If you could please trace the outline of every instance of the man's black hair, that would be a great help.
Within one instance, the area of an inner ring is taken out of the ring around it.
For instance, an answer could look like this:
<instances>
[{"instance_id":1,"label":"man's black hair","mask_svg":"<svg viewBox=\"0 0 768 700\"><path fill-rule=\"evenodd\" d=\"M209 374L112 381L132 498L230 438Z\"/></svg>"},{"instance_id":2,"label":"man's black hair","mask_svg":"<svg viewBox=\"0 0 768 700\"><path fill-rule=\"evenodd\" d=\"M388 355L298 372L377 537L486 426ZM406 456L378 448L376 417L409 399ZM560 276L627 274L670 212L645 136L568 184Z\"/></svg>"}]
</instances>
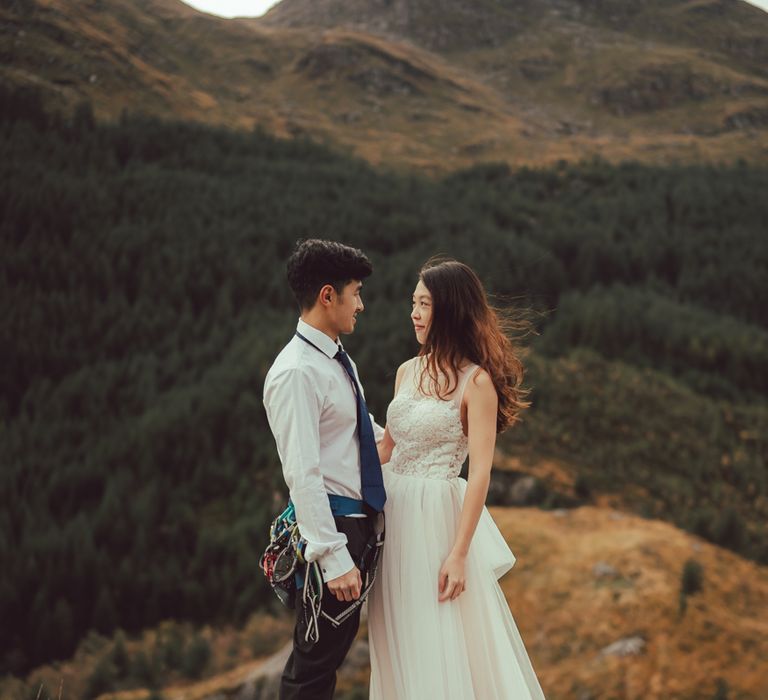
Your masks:
<instances>
[{"instance_id":1,"label":"man's black hair","mask_svg":"<svg viewBox=\"0 0 768 700\"><path fill-rule=\"evenodd\" d=\"M290 287L301 309L308 310L314 306L320 289L326 285L332 285L338 294L342 293L344 286L353 280L364 280L374 271L368 257L360 250L334 241L315 239L299 240L287 263L287 274Z\"/></svg>"}]
</instances>

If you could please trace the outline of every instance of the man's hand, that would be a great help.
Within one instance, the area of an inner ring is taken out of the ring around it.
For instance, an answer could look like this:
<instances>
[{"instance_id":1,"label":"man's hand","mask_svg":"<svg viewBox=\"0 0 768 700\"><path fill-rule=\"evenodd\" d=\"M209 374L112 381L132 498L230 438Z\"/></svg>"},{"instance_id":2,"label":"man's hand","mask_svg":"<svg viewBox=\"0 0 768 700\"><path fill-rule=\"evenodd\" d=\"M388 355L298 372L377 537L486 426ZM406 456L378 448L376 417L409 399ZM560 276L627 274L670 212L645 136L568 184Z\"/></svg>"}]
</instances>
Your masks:
<instances>
[{"instance_id":1,"label":"man's hand","mask_svg":"<svg viewBox=\"0 0 768 700\"><path fill-rule=\"evenodd\" d=\"M362 588L362 581L360 572L357 567L353 567L349 572L341 576L328 581L327 585L332 594L340 601L350 601L357 600L360 596Z\"/></svg>"}]
</instances>

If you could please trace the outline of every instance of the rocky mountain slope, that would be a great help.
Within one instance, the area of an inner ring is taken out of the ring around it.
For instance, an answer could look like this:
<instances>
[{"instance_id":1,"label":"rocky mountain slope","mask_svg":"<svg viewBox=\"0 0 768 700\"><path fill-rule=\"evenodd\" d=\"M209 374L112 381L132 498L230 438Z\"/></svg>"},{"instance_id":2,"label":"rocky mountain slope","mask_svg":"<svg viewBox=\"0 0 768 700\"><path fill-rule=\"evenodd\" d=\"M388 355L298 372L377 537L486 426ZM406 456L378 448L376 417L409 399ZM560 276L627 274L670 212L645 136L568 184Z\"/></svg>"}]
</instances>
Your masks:
<instances>
[{"instance_id":1,"label":"rocky mountain slope","mask_svg":"<svg viewBox=\"0 0 768 700\"><path fill-rule=\"evenodd\" d=\"M351 150L373 162L443 171L491 159L531 165L597 156L658 162L766 161L768 147L768 14L745 3L709 0L627 3L554 0L535 2L386 1L284 0L262 19L223 20L198 12L176 0L150 0L140 5L125 0L15 0L0 7L0 82L41 88L52 105L68 108L87 98L99 115L115 119L125 110L192 119L246 129L257 126L283 136L307 135Z\"/></svg>"},{"instance_id":2,"label":"rocky mountain slope","mask_svg":"<svg viewBox=\"0 0 768 700\"><path fill-rule=\"evenodd\" d=\"M491 512L519 560L501 583L548 700L584 700L615 697L630 700L697 700L719 697L760 700L768 696L765 660L768 653L768 570L659 521L647 520L609 508L583 507L572 510L541 511L537 509L491 508ZM284 649L271 660L250 662L197 683L167 686L161 690L165 700L231 698L270 699L285 653ZM366 687L367 678L365 629L340 678L339 695ZM80 686L74 664L40 669L33 676L55 689L63 677L71 694ZM701 566L700 590L686 583L689 594L681 598L683 568L689 559ZM100 700L133 700L146 697L146 690L106 694Z\"/></svg>"}]
</instances>

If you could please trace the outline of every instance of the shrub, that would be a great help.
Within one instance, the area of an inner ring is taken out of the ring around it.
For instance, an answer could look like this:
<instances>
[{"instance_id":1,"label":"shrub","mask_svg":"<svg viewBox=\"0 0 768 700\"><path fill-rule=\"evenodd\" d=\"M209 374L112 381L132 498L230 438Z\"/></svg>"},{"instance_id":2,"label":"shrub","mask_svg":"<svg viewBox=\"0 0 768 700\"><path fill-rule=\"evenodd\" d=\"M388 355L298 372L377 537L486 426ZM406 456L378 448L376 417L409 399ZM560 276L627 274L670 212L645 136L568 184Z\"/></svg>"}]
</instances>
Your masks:
<instances>
[{"instance_id":1,"label":"shrub","mask_svg":"<svg viewBox=\"0 0 768 700\"><path fill-rule=\"evenodd\" d=\"M183 674L190 678L199 678L205 670L211 657L211 649L209 643L205 638L198 634L191 641L188 645L184 653L184 657L181 669Z\"/></svg>"},{"instance_id":2,"label":"shrub","mask_svg":"<svg viewBox=\"0 0 768 700\"><path fill-rule=\"evenodd\" d=\"M681 579L681 592L685 595L692 595L698 592L702 589L703 579L703 569L700 563L693 559L688 559L685 563L683 567Z\"/></svg>"},{"instance_id":3,"label":"shrub","mask_svg":"<svg viewBox=\"0 0 768 700\"><path fill-rule=\"evenodd\" d=\"M130 669L129 673L131 678L136 681L139 685L151 688L157 685L158 675L149 660L144 650L140 649L135 654L131 660Z\"/></svg>"},{"instance_id":4,"label":"shrub","mask_svg":"<svg viewBox=\"0 0 768 700\"><path fill-rule=\"evenodd\" d=\"M679 596L679 613L682 618L687 609L687 597L696 593L702 589L703 579L703 569L699 562L693 559L688 559L684 564L681 577L681 586Z\"/></svg>"},{"instance_id":5,"label":"shrub","mask_svg":"<svg viewBox=\"0 0 768 700\"><path fill-rule=\"evenodd\" d=\"M727 682L722 679L717 679L717 685L716 690L711 700L728 700L729 696L729 687Z\"/></svg>"},{"instance_id":6,"label":"shrub","mask_svg":"<svg viewBox=\"0 0 768 700\"><path fill-rule=\"evenodd\" d=\"M592 495L592 488L590 478L583 474L579 474L576 479L574 485L574 490L577 497L584 500L590 500Z\"/></svg>"},{"instance_id":7,"label":"shrub","mask_svg":"<svg viewBox=\"0 0 768 700\"><path fill-rule=\"evenodd\" d=\"M107 654L101 658L88 678L87 678L83 695L83 700L92 700L100 695L113 689L117 676L115 668L111 658L111 654Z\"/></svg>"},{"instance_id":8,"label":"shrub","mask_svg":"<svg viewBox=\"0 0 768 700\"><path fill-rule=\"evenodd\" d=\"M115 668L116 674L121 678L126 676L130 670L130 659L125 646L125 633L120 629L115 636L115 641L111 651L111 660Z\"/></svg>"},{"instance_id":9,"label":"shrub","mask_svg":"<svg viewBox=\"0 0 768 700\"><path fill-rule=\"evenodd\" d=\"M157 649L156 655L166 668L176 670L180 669L182 665L184 657L184 635L181 626L173 622L171 622L162 626L161 630L156 641Z\"/></svg>"}]
</instances>

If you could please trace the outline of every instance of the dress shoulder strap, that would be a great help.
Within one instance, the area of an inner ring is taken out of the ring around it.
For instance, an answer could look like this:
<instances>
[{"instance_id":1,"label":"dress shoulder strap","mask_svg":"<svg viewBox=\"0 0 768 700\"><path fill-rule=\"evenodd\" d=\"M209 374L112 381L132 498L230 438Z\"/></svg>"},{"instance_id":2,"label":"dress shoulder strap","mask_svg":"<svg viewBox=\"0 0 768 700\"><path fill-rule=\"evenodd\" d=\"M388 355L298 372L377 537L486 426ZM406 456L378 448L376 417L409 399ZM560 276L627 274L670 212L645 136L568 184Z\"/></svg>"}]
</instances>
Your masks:
<instances>
[{"instance_id":1,"label":"dress shoulder strap","mask_svg":"<svg viewBox=\"0 0 768 700\"><path fill-rule=\"evenodd\" d=\"M404 392L411 392L415 391L416 383L416 375L417 369L420 365L420 359L418 355L407 362L397 393L398 395Z\"/></svg>"},{"instance_id":2,"label":"dress shoulder strap","mask_svg":"<svg viewBox=\"0 0 768 700\"><path fill-rule=\"evenodd\" d=\"M478 369L480 369L479 365L472 363L463 369L459 378L457 388L454 394L454 401L456 406L460 408L465 391L470 379L475 375Z\"/></svg>"}]
</instances>

